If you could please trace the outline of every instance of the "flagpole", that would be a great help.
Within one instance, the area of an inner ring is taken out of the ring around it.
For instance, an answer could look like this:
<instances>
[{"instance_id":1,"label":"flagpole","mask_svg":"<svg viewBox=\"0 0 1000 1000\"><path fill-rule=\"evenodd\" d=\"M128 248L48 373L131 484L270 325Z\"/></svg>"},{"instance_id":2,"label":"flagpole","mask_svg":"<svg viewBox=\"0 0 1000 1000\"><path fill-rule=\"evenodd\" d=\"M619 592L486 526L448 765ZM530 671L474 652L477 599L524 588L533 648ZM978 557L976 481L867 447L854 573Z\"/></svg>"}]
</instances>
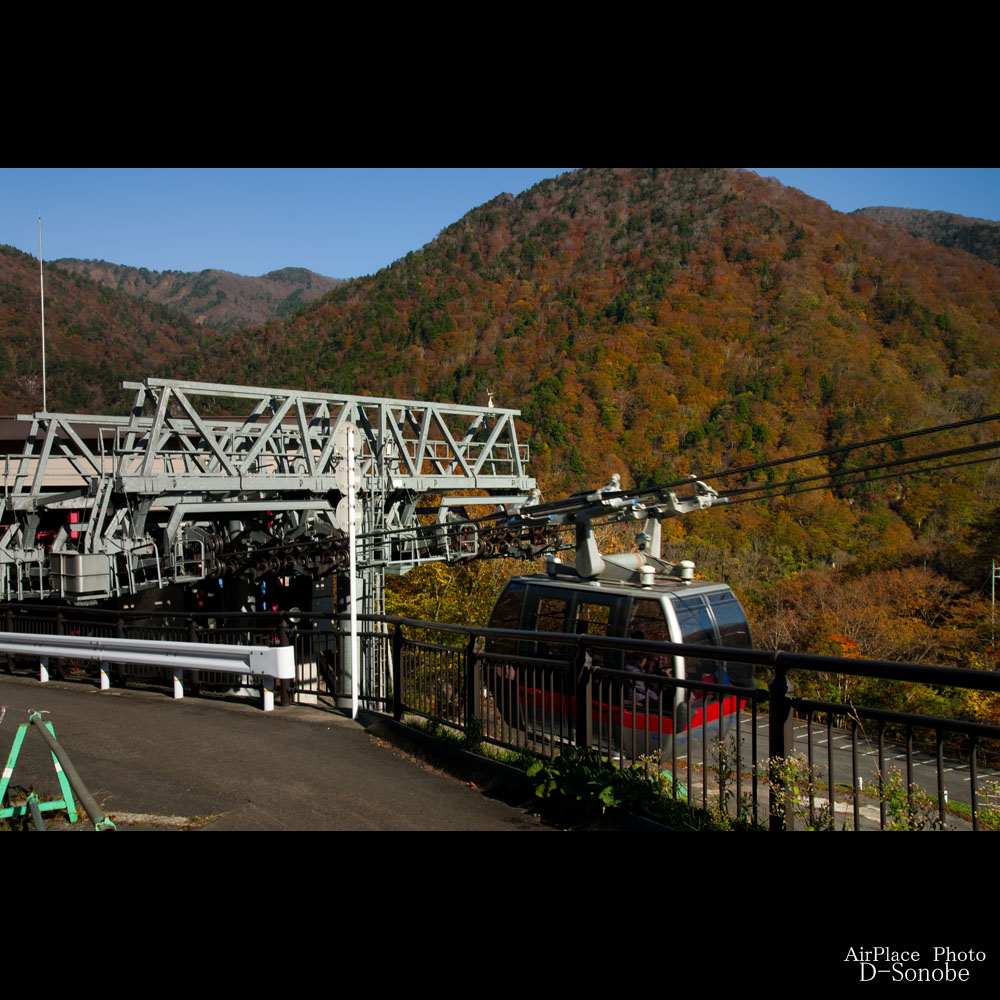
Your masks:
<instances>
[{"instance_id":1,"label":"flagpole","mask_svg":"<svg viewBox=\"0 0 1000 1000\"><path fill-rule=\"evenodd\" d=\"M42 359L43 397L43 412L47 412L46 371L45 334L44 309L44 277L42 251L42 236L41 219L39 214L38 221L39 241L40 283L41 317Z\"/></svg>"}]
</instances>

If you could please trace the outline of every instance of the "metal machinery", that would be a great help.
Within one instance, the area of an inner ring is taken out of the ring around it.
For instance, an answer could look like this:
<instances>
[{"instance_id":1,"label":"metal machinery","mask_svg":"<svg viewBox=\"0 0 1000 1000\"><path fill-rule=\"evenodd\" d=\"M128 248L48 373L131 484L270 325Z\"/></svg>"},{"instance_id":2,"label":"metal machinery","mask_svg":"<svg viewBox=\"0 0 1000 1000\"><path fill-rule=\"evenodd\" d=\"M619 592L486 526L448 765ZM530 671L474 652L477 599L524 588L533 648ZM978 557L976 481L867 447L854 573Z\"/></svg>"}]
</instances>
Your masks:
<instances>
[{"instance_id":1,"label":"metal machinery","mask_svg":"<svg viewBox=\"0 0 1000 1000\"><path fill-rule=\"evenodd\" d=\"M560 549L559 532L574 524L578 538L576 567L553 566L553 574L647 586L655 574L673 573L659 558L659 520L718 502L715 492L698 482L693 497L679 501L673 493L620 493L617 476L601 492L540 504L534 479L526 475L528 448L517 441L516 410L148 378L122 387L135 393L128 416L39 413L5 421L4 487L0 505L0 600L232 612L274 610L384 612L384 573L402 573L426 561L467 559L485 555L533 557ZM601 557L590 528L595 519L646 518L639 554ZM351 533L356 535L356 577L349 577ZM491 521L468 516L472 505L494 512ZM334 578L355 580L354 587L330 585Z\"/></svg>"},{"instance_id":2,"label":"metal machinery","mask_svg":"<svg viewBox=\"0 0 1000 1000\"><path fill-rule=\"evenodd\" d=\"M527 446L518 443L514 410L147 378L122 384L135 395L129 416L92 416L44 412L0 422L5 443L0 511L0 600L98 605L157 612L196 611L218 614L272 611L383 613L385 573L402 573L428 560L470 558L483 553L533 555L546 549L555 530L493 528L488 536L465 516L463 504L481 504L507 511L533 497L536 482L526 474ZM339 641L338 670L344 685L380 698L387 691L387 664ZM318 691L319 664L314 641L298 668L298 697L310 700Z\"/></svg>"},{"instance_id":3,"label":"metal machinery","mask_svg":"<svg viewBox=\"0 0 1000 1000\"><path fill-rule=\"evenodd\" d=\"M319 393L151 379L122 385L136 393L129 417L41 413L18 417L24 447L4 458L4 486L0 513L0 600L53 599L90 604L175 584L193 585L238 572L255 578L269 571L325 572L346 564L348 470L346 441L351 427L357 434L358 567L368 572L402 572L424 561L477 553L477 527L451 512L462 504L519 505L531 496L536 482L526 474L527 448L517 442L514 410ZM420 499L438 496L438 523L430 529L418 519Z\"/></svg>"},{"instance_id":4,"label":"metal machinery","mask_svg":"<svg viewBox=\"0 0 1000 1000\"><path fill-rule=\"evenodd\" d=\"M516 410L148 378L140 383L122 383L135 397L128 416L98 416L41 412L5 421L4 485L0 506L0 601L40 600L139 608L186 602L207 609L255 611L275 607L322 611L332 608L331 578L348 570L349 491L354 491L360 597L354 605L362 613L382 613L384 573L401 573L425 561L474 557L486 545L496 554L534 554L547 548L546 530L493 530L488 543L475 523L465 518L463 504L484 504L510 510L532 497L536 482L526 474L527 447L517 442ZM353 477L348 462L348 440L356 441Z\"/></svg>"}]
</instances>

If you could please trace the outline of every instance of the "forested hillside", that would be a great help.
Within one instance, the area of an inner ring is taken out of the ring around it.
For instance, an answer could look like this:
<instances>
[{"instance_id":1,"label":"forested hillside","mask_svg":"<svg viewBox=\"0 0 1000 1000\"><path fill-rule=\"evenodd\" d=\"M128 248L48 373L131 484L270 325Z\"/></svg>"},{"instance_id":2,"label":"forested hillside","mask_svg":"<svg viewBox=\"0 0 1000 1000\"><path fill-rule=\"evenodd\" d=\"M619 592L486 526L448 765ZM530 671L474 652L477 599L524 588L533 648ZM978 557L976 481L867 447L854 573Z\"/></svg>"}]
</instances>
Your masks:
<instances>
[{"instance_id":1,"label":"forested hillside","mask_svg":"<svg viewBox=\"0 0 1000 1000\"><path fill-rule=\"evenodd\" d=\"M483 403L489 388L500 405L521 407L535 471L548 497L604 482L613 471L633 485L699 475L1000 410L1000 271L979 259L913 238L902 231L835 212L815 199L744 172L721 170L584 170L545 182L516 198L502 195L445 229L435 241L374 276L347 284L289 323L235 336L252 374L283 370L292 384ZM1000 500L996 461L912 478L888 477L845 490L826 490L696 515L669 523L671 555L693 557L706 575L726 578L738 588L762 634L798 648L906 657L920 647L924 659L971 664L991 657L983 588L990 572L989 515ZM912 454L917 445L897 443L839 462L818 458L793 470L799 477ZM934 443L937 448L997 436L996 425ZM450 589L474 601L479 573L472 570ZM818 611L805 598L853 593L854 603L829 599ZM743 477L715 484L727 488L744 485ZM819 582L812 589L800 586L811 572Z\"/></svg>"},{"instance_id":2,"label":"forested hillside","mask_svg":"<svg viewBox=\"0 0 1000 1000\"><path fill-rule=\"evenodd\" d=\"M45 273L46 354L49 410L70 412L121 413L126 399L119 386L122 379L137 379L153 373L167 373L176 378L214 377L224 370L216 364L216 331L201 327L180 313L153 302L144 302L104 287L85 277L47 265ZM10 246L0 245L0 415L41 410L42 396L38 260Z\"/></svg>"},{"instance_id":3,"label":"forested hillside","mask_svg":"<svg viewBox=\"0 0 1000 1000\"><path fill-rule=\"evenodd\" d=\"M580 170L540 184L516 198L503 194L452 225L428 245L371 277L350 282L289 322L235 333L230 347L252 383L268 377L317 388L484 403L489 388L499 405L521 407L535 471L548 497L603 481L618 471L627 485L666 481L691 472L702 474L1000 410L1000 271L979 259L911 237L903 231L839 213L802 193L739 170ZM884 481L847 497L813 492L798 499L692 519L674 530L723 549L761 550L770 576L880 551L890 561L918 542L949 540L979 511L998 501L994 471L980 466L949 473L949 480ZM817 460L795 471L802 476L831 468Z\"/></svg>"},{"instance_id":4,"label":"forested hillside","mask_svg":"<svg viewBox=\"0 0 1000 1000\"><path fill-rule=\"evenodd\" d=\"M994 265L1000 265L1000 221L966 217L947 212L893 207L875 206L859 209L850 214L860 216L903 228L912 235L930 239L942 246L967 251Z\"/></svg>"},{"instance_id":5,"label":"forested hillside","mask_svg":"<svg viewBox=\"0 0 1000 1000\"><path fill-rule=\"evenodd\" d=\"M106 386L117 371L188 377L225 377L226 381L485 404L490 389L498 405L522 409L521 435L532 447L532 468L547 498L605 482L616 471L626 487L707 474L1000 410L1000 269L969 254L913 237L901 229L836 211L803 193L738 169L584 169L545 181L519 196L501 195L450 225L435 240L372 276L350 281L293 315L223 335L166 321L151 334L113 307L87 284L62 320L73 365L91 357L85 378ZM778 641L869 653L876 640L822 626L815 636L793 628L829 581L862 581L854 595L895 602L882 636L903 635L899 620L919 619L937 641L926 658L955 663L992 656L982 595L994 551L1000 479L996 461L904 479L888 476L851 488L821 490L692 515L669 523L670 549L736 585L762 631ZM875 448L846 460L826 457L766 473L778 481L878 462L924 446L909 442ZM35 304L4 290L3 342L21 366L31 364L11 341L11 295L30 314ZM942 448L998 436L996 423L933 442ZM57 391L69 409L92 390L64 374ZM925 603L944 586L957 588L944 616L931 616ZM713 483L724 491L755 480L742 476ZM965 644L942 641L957 627L970 639ZM823 583L803 590L810 573Z\"/></svg>"},{"instance_id":6,"label":"forested hillside","mask_svg":"<svg viewBox=\"0 0 1000 1000\"><path fill-rule=\"evenodd\" d=\"M805 195L740 171L575 171L517 197L501 196L446 229L435 241L372 277L350 282L290 322L236 334L232 354L243 354L251 381L279 372L285 382L342 390L484 402L487 387L503 405L522 407L535 450L536 472L552 490L577 487L616 470L635 483L750 461L963 414L997 402L996 366L1000 359L999 272L980 261L840 213Z\"/></svg>"}]
</instances>

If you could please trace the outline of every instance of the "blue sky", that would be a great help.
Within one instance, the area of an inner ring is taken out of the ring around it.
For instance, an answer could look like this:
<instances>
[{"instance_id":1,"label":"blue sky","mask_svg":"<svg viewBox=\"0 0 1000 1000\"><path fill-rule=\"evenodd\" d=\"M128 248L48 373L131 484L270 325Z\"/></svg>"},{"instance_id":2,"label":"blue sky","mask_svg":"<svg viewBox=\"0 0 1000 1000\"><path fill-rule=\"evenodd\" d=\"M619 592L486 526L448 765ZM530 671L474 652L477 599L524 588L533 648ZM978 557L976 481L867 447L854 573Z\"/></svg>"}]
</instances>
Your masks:
<instances>
[{"instance_id":1,"label":"blue sky","mask_svg":"<svg viewBox=\"0 0 1000 1000\"><path fill-rule=\"evenodd\" d=\"M372 273L425 244L468 211L505 191L517 194L545 177L554 177L570 168L438 168L138 169L0 168L0 241L37 256L39 214L42 218L44 258L80 257L163 270L195 271L212 267L255 276L287 265L304 267L335 278ZM1000 221L1000 168L750 168L825 201L841 212L873 204L935 209Z\"/></svg>"},{"instance_id":2,"label":"blue sky","mask_svg":"<svg viewBox=\"0 0 1000 1000\"><path fill-rule=\"evenodd\" d=\"M940 210L966 216L1000 221L1000 168L748 168L764 177L775 177L785 185L797 188L826 202L837 211L849 212L862 207L883 206Z\"/></svg>"}]
</instances>

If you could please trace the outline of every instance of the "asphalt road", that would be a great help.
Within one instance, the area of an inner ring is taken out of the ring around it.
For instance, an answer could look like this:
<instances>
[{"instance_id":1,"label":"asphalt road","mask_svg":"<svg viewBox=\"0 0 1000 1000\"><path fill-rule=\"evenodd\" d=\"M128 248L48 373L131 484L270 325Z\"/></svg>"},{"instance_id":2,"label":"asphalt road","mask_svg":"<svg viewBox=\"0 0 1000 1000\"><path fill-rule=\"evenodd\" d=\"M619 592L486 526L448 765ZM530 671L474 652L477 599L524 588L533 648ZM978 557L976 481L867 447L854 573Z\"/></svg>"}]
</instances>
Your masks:
<instances>
[{"instance_id":1,"label":"asphalt road","mask_svg":"<svg viewBox=\"0 0 1000 1000\"><path fill-rule=\"evenodd\" d=\"M92 795L121 830L328 830L351 831L400 830L533 831L546 829L522 807L509 805L472 785L433 770L368 733L363 725L328 707L292 706L265 714L257 705L191 697L179 702L162 693L129 689L104 692L80 683L51 681L43 686L31 678L0 676L0 705L7 708L0 730L0 754L6 763L18 724L27 721L29 709L43 712ZM28 730L10 786L35 789L43 800L58 797L58 787L49 751L33 726ZM83 814L81 826L92 830Z\"/></svg>"}]
</instances>

